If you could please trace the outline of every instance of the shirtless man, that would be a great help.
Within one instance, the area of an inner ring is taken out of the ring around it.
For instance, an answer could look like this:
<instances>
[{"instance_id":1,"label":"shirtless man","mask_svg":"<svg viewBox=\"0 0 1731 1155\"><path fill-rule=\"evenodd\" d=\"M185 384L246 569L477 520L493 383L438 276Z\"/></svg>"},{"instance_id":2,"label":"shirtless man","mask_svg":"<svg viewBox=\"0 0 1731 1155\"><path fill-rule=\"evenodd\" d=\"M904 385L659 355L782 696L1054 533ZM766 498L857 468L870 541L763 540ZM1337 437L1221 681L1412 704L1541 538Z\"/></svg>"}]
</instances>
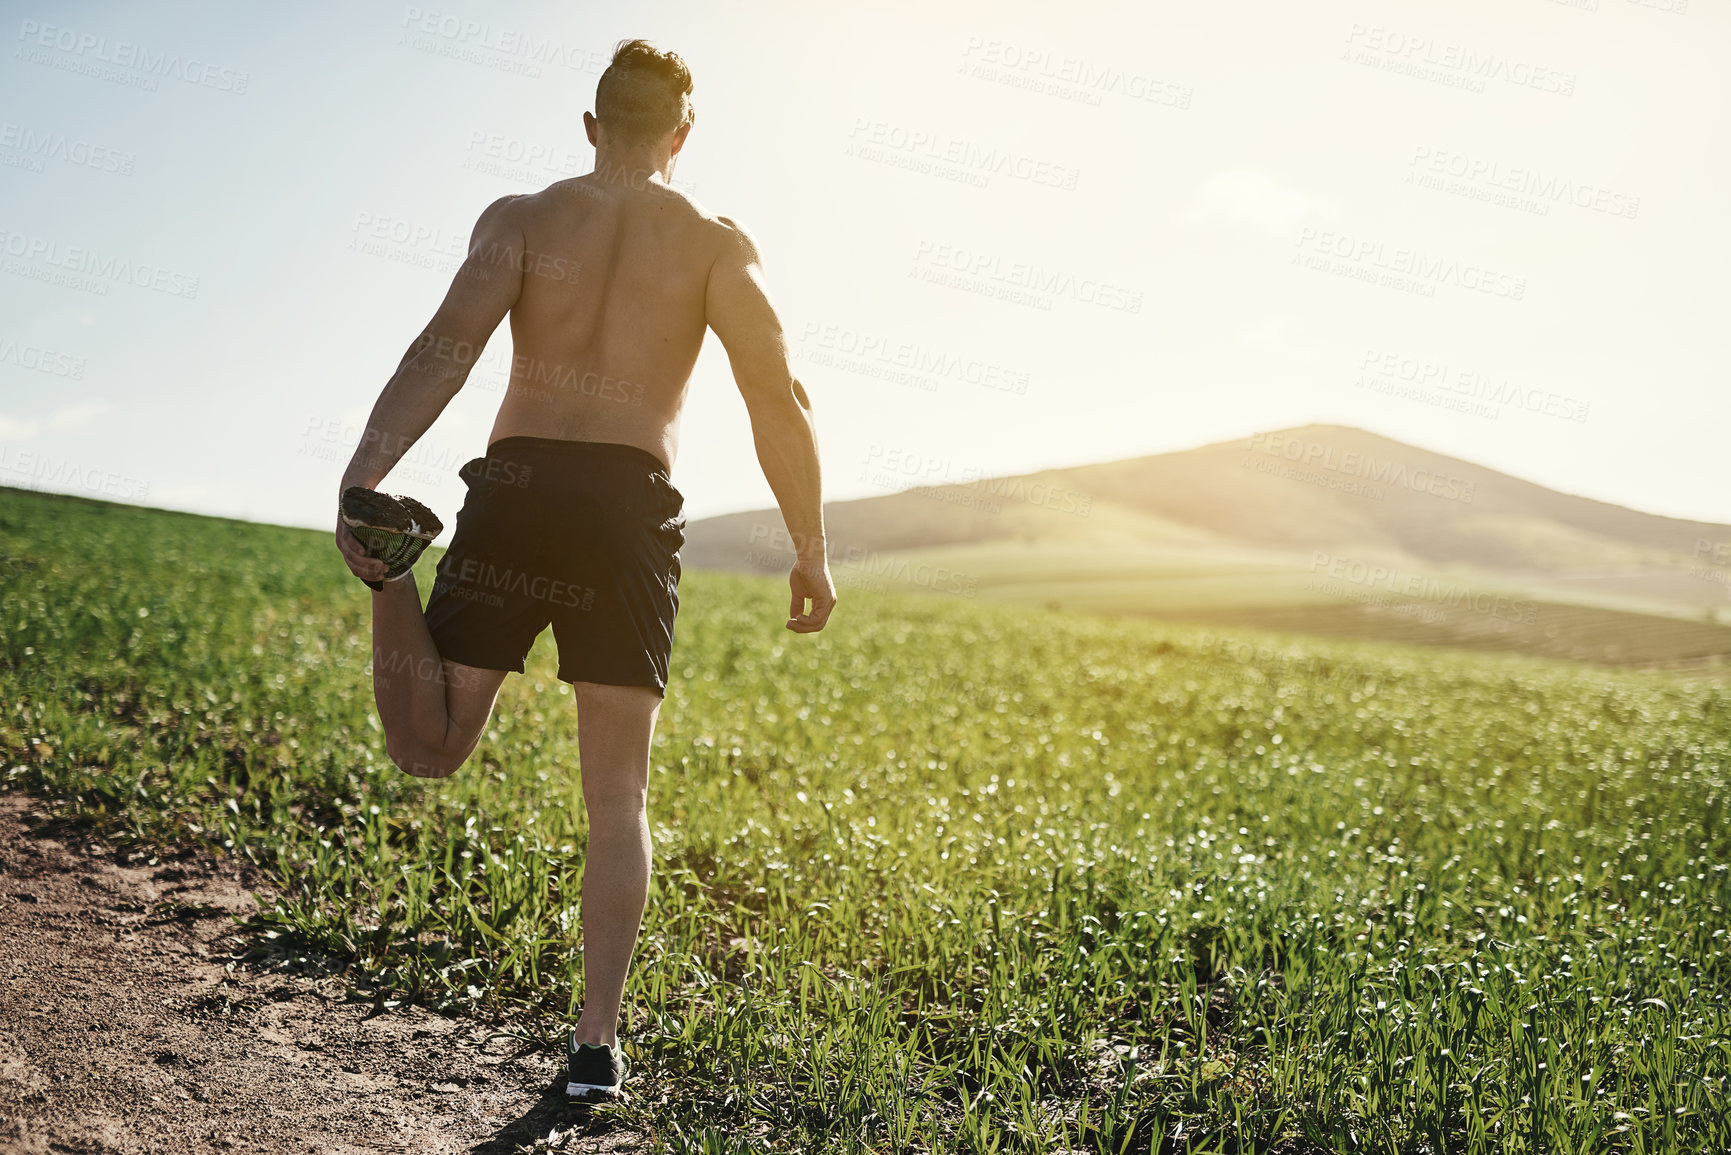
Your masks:
<instances>
[{"instance_id":1,"label":"shirtless man","mask_svg":"<svg viewBox=\"0 0 1731 1155\"><path fill-rule=\"evenodd\" d=\"M669 481L688 380L708 328L716 330L748 409L759 461L798 549L787 628L804 634L822 630L837 599L826 562L819 463L808 397L792 374L782 325L768 297L756 247L743 227L705 211L667 183L693 122L691 74L679 56L630 40L619 45L583 123L597 156L593 173L492 203L478 218L467 257L442 304L384 388L341 484L336 541L352 573L373 586L375 696L390 759L409 774L437 779L454 773L475 749L507 672L523 672L523 658L546 625L555 629L561 679L573 683L579 716L580 772L589 828L582 897L585 1003L568 1042L568 1097L578 1100L617 1094L625 1073L616 1033L626 977L646 900L652 848L645 808L651 738L668 676L683 536L682 496ZM515 349L510 379L484 454L461 469L468 492L424 614L412 575L357 539L395 499L372 492L448 404L507 312Z\"/></svg>"}]
</instances>

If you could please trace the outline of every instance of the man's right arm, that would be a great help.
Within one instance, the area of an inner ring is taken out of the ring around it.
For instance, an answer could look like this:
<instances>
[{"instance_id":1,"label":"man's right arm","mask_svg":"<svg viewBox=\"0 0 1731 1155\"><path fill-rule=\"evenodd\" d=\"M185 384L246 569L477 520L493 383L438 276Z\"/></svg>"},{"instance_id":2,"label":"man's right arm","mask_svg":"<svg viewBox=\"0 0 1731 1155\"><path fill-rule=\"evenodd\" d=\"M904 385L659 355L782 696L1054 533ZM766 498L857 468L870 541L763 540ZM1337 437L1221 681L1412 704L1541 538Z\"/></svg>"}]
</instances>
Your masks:
<instances>
[{"instance_id":1,"label":"man's right arm","mask_svg":"<svg viewBox=\"0 0 1731 1155\"><path fill-rule=\"evenodd\" d=\"M787 627L799 633L822 630L836 601L828 569L822 510L821 472L809 399L792 373L783 327L766 291L759 254L748 232L722 217L727 234L708 278L705 318L726 349L735 380L749 412L757 455L796 547L797 559L790 579L792 599Z\"/></svg>"}]
</instances>

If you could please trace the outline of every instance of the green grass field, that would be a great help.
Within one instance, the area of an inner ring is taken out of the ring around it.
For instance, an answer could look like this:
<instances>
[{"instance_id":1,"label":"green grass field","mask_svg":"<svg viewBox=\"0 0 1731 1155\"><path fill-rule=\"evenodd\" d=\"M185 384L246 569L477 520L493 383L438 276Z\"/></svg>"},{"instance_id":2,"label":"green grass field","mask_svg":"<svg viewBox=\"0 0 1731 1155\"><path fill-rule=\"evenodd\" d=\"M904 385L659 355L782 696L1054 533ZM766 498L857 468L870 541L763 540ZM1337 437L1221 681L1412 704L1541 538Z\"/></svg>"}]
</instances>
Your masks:
<instances>
[{"instance_id":1,"label":"green grass field","mask_svg":"<svg viewBox=\"0 0 1731 1155\"><path fill-rule=\"evenodd\" d=\"M640 1093L619 1115L671 1151L1693 1152L1731 1150L1731 886L1724 812L1731 755L1731 692L1726 686L1557 663L1052 614L955 598L848 591L828 632L800 639L781 628L787 598L781 582L689 572L649 793L657 874L626 1004ZM0 752L4 778L141 847L206 842L252 858L277 878L282 899L252 929L261 961L345 969L356 989L463 1013L526 1015L551 1044L580 999L578 892L584 841L572 706L545 635L469 766L442 783L408 779L386 760L369 690L367 593L343 568L328 535L0 490Z\"/></svg>"}]
</instances>

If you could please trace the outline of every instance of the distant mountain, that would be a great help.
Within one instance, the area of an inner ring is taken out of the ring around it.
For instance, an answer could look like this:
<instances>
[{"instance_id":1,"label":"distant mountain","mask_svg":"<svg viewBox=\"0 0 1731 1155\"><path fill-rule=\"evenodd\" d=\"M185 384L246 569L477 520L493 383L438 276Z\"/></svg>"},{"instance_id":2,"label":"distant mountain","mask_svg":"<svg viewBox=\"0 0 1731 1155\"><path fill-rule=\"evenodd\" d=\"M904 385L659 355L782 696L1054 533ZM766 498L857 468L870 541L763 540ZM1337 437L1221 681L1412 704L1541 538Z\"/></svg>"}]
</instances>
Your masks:
<instances>
[{"instance_id":1,"label":"distant mountain","mask_svg":"<svg viewBox=\"0 0 1731 1155\"><path fill-rule=\"evenodd\" d=\"M1559 492L1490 468L1346 426L1312 425L1166 454L955 485L906 488L898 463L885 459L872 481L899 492L826 506L827 541L839 583L1038 601L1073 608L1530 651L1621 662L1712 664L1731 651L1731 634L1717 619L1731 620L1731 526L1663 517ZM777 511L765 510L706 519L690 526L683 558L691 566L763 573L786 568L794 556ZM1497 595L1523 603L1516 622L1494 607Z\"/></svg>"}]
</instances>

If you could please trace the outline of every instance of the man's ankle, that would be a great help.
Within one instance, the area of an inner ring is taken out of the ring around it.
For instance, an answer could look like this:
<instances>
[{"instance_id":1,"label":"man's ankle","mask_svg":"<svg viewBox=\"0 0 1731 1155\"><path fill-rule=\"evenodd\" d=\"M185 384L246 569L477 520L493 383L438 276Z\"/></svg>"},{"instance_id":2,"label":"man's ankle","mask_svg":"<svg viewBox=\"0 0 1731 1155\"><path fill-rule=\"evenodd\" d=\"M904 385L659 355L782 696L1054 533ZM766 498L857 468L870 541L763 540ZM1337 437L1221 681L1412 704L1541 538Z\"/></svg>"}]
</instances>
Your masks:
<instances>
[{"instance_id":1,"label":"man's ankle","mask_svg":"<svg viewBox=\"0 0 1731 1155\"><path fill-rule=\"evenodd\" d=\"M415 592L418 600L418 589L413 572L411 571L395 579L382 581L380 589L374 591L375 595L390 596L399 596L400 590L405 589Z\"/></svg>"},{"instance_id":2,"label":"man's ankle","mask_svg":"<svg viewBox=\"0 0 1731 1155\"><path fill-rule=\"evenodd\" d=\"M596 1028L587 1027L580 1022L573 1029L572 1038L577 1045L590 1044L612 1047L617 1046L617 1033L609 1033Z\"/></svg>"}]
</instances>

